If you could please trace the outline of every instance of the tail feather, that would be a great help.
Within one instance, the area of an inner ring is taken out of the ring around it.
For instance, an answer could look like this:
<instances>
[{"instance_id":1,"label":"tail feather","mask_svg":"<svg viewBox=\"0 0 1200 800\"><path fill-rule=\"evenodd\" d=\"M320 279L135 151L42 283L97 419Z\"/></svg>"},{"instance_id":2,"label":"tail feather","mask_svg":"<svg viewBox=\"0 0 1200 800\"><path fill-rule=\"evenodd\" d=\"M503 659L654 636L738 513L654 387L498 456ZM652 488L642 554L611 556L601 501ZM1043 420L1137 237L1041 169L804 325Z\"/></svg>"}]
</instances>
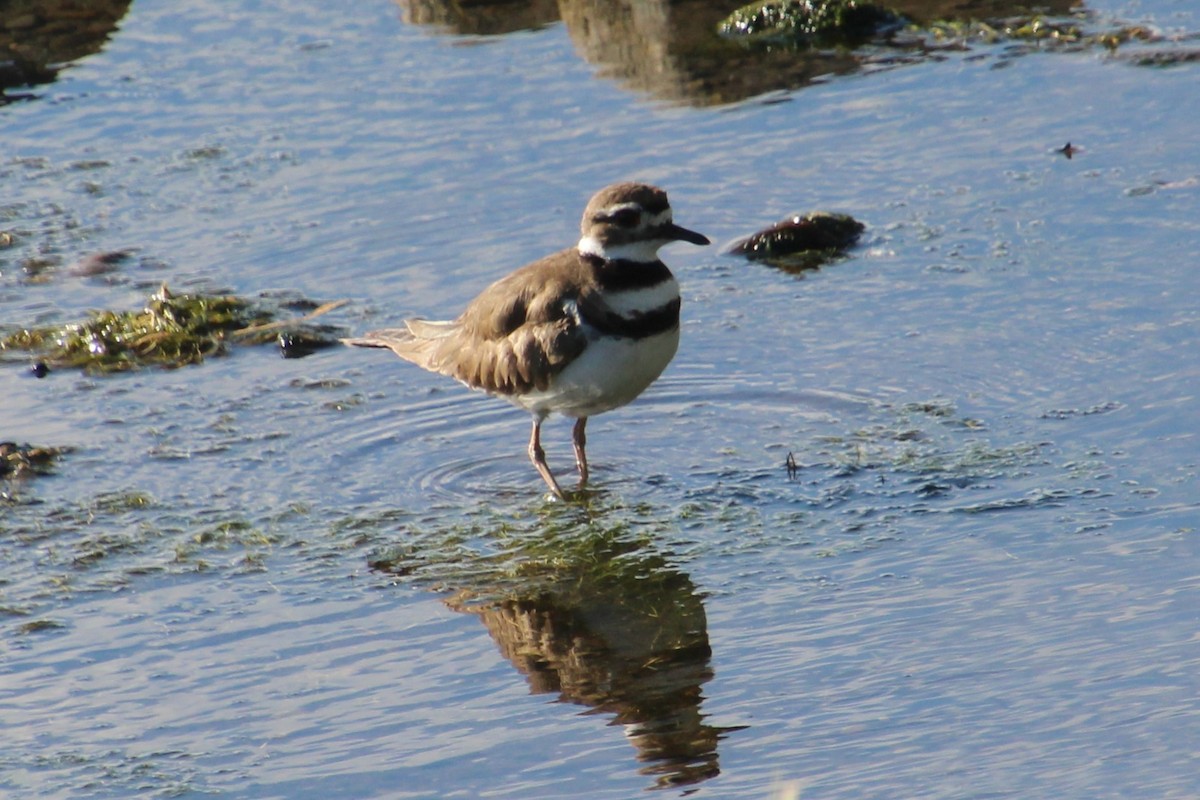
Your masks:
<instances>
[{"instance_id":1,"label":"tail feather","mask_svg":"<svg viewBox=\"0 0 1200 800\"><path fill-rule=\"evenodd\" d=\"M384 348L388 348L398 345L403 345L415 339L407 328L393 328L371 331L359 337L341 338L342 343L350 346Z\"/></svg>"},{"instance_id":2,"label":"tail feather","mask_svg":"<svg viewBox=\"0 0 1200 800\"><path fill-rule=\"evenodd\" d=\"M438 321L419 319L411 319L405 321L407 331L413 337L421 339L440 339L451 335L460 328L457 321Z\"/></svg>"},{"instance_id":3,"label":"tail feather","mask_svg":"<svg viewBox=\"0 0 1200 800\"><path fill-rule=\"evenodd\" d=\"M443 339L453 334L457 328L453 322L448 322L421 320L407 320L404 328L390 328L371 331L359 337L342 338L341 342L350 346L389 349L402 358L425 368L441 372L440 365L435 363L437 350Z\"/></svg>"}]
</instances>

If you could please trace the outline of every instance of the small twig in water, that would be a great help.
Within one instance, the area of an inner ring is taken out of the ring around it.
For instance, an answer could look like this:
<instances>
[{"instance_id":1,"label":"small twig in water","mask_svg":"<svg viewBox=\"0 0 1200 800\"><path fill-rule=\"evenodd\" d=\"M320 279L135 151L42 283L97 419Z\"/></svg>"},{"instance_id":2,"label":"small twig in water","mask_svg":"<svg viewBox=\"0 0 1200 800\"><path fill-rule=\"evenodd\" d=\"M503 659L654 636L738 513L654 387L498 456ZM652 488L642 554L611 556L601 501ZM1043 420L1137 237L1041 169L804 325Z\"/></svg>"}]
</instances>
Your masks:
<instances>
[{"instance_id":1,"label":"small twig in water","mask_svg":"<svg viewBox=\"0 0 1200 800\"><path fill-rule=\"evenodd\" d=\"M232 336L244 336L265 331L289 327L297 323L306 322L336 309L348 303L349 299L343 299L323 304L311 312L300 317L253 325L232 332Z\"/></svg>"}]
</instances>

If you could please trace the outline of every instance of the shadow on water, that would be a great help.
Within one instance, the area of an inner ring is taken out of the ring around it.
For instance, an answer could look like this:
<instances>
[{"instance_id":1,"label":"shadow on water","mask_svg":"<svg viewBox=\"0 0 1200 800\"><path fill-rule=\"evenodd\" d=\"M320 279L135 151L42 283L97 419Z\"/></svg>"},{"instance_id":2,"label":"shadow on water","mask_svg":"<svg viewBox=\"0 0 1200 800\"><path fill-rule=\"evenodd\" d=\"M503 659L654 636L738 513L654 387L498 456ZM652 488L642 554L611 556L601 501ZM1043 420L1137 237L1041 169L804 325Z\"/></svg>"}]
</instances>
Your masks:
<instances>
[{"instance_id":1,"label":"shadow on water","mask_svg":"<svg viewBox=\"0 0 1200 800\"><path fill-rule=\"evenodd\" d=\"M0 4L0 106L16 101L34 99L36 95L26 92L13 93L8 90L38 86L54 82L63 64L100 52L129 9L130 0L92 0L81 2L66 0L17 0Z\"/></svg>"},{"instance_id":2,"label":"shadow on water","mask_svg":"<svg viewBox=\"0 0 1200 800\"><path fill-rule=\"evenodd\" d=\"M557 694L560 699L612 717L636 750L642 774L654 776L656 787L686 786L719 775L717 744L726 733L740 728L709 725L702 710L702 686L713 677L703 593L660 549L650 516L617 506L595 493L576 505L553 504L523 518L495 520L488 511L470 525L405 534L405 542L384 548L370 562L375 569L437 588L449 608L478 616L502 654L526 679L533 694Z\"/></svg>"},{"instance_id":3,"label":"shadow on water","mask_svg":"<svg viewBox=\"0 0 1200 800\"><path fill-rule=\"evenodd\" d=\"M562 21L578 53L604 77L664 101L703 107L733 103L773 92L790 90L827 80L831 76L885 69L944 58L947 53L971 49L975 44L1020 43L1004 50L1004 58L1057 46L1067 50L1098 46L1114 49L1130 42L1159 42L1159 37L1143 28L1099 21L1072 0L1031 3L995 0L961 3L944 0L897 0L878 4L906 23L856 47L820 46L778 38L745 38L719 35L722 21L745 4L736 0L697 0L613 3L579 0L551 3L491 2L464 4L424 0L398 0L406 22L464 36L487 36L541 28ZM1196 54L1184 51L1179 58L1190 59Z\"/></svg>"}]
</instances>

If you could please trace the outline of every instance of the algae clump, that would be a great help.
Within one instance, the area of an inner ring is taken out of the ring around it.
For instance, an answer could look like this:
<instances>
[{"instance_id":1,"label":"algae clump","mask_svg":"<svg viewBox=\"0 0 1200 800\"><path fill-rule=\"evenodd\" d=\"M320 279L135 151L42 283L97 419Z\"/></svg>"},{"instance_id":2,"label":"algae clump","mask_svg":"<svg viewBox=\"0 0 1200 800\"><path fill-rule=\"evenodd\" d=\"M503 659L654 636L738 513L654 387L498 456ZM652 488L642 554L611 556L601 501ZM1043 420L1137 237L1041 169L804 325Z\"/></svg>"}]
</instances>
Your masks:
<instances>
[{"instance_id":1,"label":"algae clump","mask_svg":"<svg viewBox=\"0 0 1200 800\"><path fill-rule=\"evenodd\" d=\"M172 368L199 363L207 356L223 353L227 334L270 320L270 313L251 302L234 296L195 294L172 294L165 285L152 295L143 310L122 312L111 311L95 312L84 322L41 328L24 328L0 338L0 351L19 350L34 352L50 366L77 368L100 373L129 370L149 366Z\"/></svg>"}]
</instances>

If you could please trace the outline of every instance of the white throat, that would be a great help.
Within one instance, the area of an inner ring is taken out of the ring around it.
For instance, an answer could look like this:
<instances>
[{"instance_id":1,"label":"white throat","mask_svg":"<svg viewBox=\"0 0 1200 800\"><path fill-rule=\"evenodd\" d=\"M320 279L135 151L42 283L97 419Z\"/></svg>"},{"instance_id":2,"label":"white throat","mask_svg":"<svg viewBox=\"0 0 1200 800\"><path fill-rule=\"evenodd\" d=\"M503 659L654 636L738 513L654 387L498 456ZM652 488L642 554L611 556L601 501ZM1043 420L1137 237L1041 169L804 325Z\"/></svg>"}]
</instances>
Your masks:
<instances>
[{"instance_id":1,"label":"white throat","mask_svg":"<svg viewBox=\"0 0 1200 800\"><path fill-rule=\"evenodd\" d=\"M608 260L625 260L646 263L650 263L658 260L658 251L666 242L662 240L644 240L606 247L594 237L584 236L580 240L577 246L580 253L594 256Z\"/></svg>"}]
</instances>

